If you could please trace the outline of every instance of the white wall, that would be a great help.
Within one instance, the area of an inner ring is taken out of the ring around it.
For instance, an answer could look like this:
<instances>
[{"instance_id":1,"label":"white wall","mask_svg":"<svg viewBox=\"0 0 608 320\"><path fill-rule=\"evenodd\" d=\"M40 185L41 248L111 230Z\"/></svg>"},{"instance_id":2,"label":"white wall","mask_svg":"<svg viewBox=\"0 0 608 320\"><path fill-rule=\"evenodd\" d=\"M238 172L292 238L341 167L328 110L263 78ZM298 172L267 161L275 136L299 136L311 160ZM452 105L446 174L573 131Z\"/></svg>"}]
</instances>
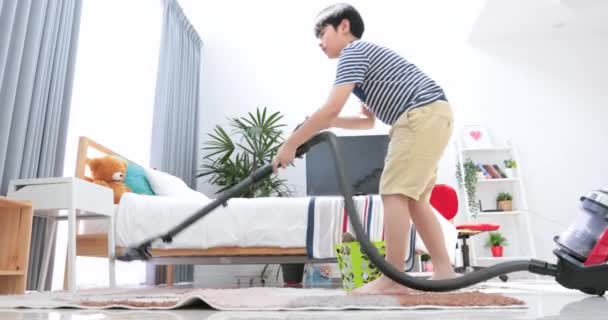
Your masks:
<instances>
[{"instance_id":1,"label":"white wall","mask_svg":"<svg viewBox=\"0 0 608 320\"><path fill-rule=\"evenodd\" d=\"M532 39L522 34L509 41L469 44L466 39L483 5L483 1L456 2L447 0L369 1L350 1L361 11L366 24L365 39L390 46L414 62L444 86L456 113L458 127L468 123L485 123L498 139L513 139L520 150L535 236L539 257L551 259L552 237L561 232L575 215L579 196L591 189L606 185L608 173L599 166L608 160L608 153L601 148L603 137L608 136L608 130L599 123L608 113L604 107L607 64L604 58L608 52L605 39L580 34L560 35L558 30L551 34L537 35ZM328 94L334 75L335 61L328 60L318 48L312 30L315 14L333 1L286 2L282 1L230 1L216 2L181 0L182 6L203 39L201 142L215 124L225 124L225 117L237 116L263 105L284 112L289 131L306 116L320 106ZM454 149L450 146L440 166L439 181L456 185L454 177ZM297 167L282 172L297 189L299 196L305 193L304 162L296 161ZM388 127L380 125L372 131L351 133L360 134L387 132ZM357 112L357 106L352 100L345 113ZM200 181L200 189L210 194L213 188Z\"/></svg>"},{"instance_id":2,"label":"white wall","mask_svg":"<svg viewBox=\"0 0 608 320\"><path fill-rule=\"evenodd\" d=\"M74 176L78 140L78 136L86 136L138 163L149 164L151 129L161 24L161 9L160 2L147 0L129 1L97 1L89 0L83 2L78 53L76 62L72 104L66 150L66 158L64 176ZM78 286L107 285L108 264L102 259L79 257L77 270L87 270L76 274ZM67 225L61 223L58 230L58 239L53 280L53 289L62 288L67 238ZM137 262L129 263L118 262L117 277L118 284L138 284L145 281L145 265Z\"/></svg>"}]
</instances>

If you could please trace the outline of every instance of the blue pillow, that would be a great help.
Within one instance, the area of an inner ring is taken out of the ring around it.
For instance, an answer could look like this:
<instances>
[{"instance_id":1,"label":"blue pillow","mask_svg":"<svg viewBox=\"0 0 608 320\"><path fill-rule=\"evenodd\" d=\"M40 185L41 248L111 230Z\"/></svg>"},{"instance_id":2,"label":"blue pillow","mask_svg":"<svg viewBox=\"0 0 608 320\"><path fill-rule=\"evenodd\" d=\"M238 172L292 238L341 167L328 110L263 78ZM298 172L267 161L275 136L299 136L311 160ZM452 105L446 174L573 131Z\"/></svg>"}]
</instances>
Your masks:
<instances>
[{"instance_id":1,"label":"blue pillow","mask_svg":"<svg viewBox=\"0 0 608 320\"><path fill-rule=\"evenodd\" d=\"M133 193L140 194L152 195L156 195L152 189L147 178L145 174L145 169L138 165L123 158L128 164L126 173L123 182L131 189Z\"/></svg>"}]
</instances>

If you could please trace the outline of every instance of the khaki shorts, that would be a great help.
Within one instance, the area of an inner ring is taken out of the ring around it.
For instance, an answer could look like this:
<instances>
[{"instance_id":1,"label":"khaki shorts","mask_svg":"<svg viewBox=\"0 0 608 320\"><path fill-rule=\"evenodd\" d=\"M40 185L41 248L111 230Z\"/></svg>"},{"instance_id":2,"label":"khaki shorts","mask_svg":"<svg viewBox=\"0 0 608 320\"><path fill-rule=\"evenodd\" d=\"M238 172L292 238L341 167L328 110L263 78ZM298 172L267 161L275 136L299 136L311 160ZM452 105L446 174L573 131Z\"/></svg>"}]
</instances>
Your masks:
<instances>
[{"instance_id":1,"label":"khaki shorts","mask_svg":"<svg viewBox=\"0 0 608 320\"><path fill-rule=\"evenodd\" d=\"M423 106L415 108L401 115L391 128L389 134L390 140L380 183L380 194L384 195L395 194L402 194L417 201L422 200L428 201L431 191L436 183L438 164L450 139L453 129L453 115L450 105L445 101L440 100Z\"/></svg>"}]
</instances>

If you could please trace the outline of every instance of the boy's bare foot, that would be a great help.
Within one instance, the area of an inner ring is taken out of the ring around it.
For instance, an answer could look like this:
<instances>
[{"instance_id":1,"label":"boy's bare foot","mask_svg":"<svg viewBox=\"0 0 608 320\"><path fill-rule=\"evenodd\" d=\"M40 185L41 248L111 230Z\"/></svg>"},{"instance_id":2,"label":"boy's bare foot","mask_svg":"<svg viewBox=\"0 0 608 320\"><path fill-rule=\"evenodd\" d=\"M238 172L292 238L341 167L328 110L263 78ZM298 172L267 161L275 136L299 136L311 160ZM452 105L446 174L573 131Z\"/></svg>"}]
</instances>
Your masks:
<instances>
[{"instance_id":1,"label":"boy's bare foot","mask_svg":"<svg viewBox=\"0 0 608 320\"><path fill-rule=\"evenodd\" d=\"M377 279L351 291L349 294L354 295L398 295L411 294L417 292L416 290L406 287L396 282L383 275Z\"/></svg>"}]
</instances>

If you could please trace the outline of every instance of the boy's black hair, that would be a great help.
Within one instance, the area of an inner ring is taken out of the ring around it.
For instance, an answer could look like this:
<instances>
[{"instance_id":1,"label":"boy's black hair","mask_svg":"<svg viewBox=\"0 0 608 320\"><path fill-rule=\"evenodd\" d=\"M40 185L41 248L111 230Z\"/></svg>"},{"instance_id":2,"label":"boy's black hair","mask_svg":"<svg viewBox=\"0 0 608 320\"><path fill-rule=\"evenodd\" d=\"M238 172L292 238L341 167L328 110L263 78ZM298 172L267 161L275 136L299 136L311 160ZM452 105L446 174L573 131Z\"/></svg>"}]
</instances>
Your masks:
<instances>
[{"instance_id":1,"label":"boy's black hair","mask_svg":"<svg viewBox=\"0 0 608 320\"><path fill-rule=\"evenodd\" d=\"M362 37L364 30L364 23L358 11L351 5L344 3L337 3L322 10L317 17L314 30L316 38L318 38L322 29L327 25L332 25L335 29L346 18L350 24L350 31L355 37L360 39Z\"/></svg>"}]
</instances>

